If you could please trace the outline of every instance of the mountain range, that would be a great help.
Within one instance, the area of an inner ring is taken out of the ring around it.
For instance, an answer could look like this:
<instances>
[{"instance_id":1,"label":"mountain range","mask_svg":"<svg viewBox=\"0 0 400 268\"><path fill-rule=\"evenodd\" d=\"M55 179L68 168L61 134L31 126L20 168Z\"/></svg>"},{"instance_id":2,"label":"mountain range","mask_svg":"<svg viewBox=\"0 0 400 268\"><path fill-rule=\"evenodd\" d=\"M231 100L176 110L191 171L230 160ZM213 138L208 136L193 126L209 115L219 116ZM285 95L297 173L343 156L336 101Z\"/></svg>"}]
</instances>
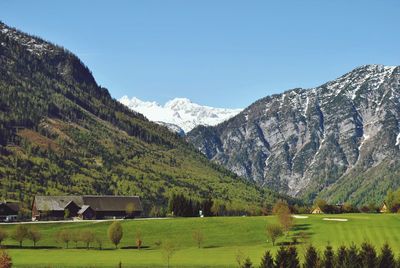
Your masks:
<instances>
[{"instance_id":1,"label":"mountain range","mask_svg":"<svg viewBox=\"0 0 400 268\"><path fill-rule=\"evenodd\" d=\"M118 100L131 109L144 115L150 120L169 127L172 131L183 135L191 130L195 127L200 125L209 126L214 126L238 114L243 109L234 109L216 108L207 106L203 106L195 103L186 98L175 98L165 103L165 105L161 105L155 102L147 102L134 97L130 99L126 96L124 96Z\"/></svg>"},{"instance_id":2,"label":"mountain range","mask_svg":"<svg viewBox=\"0 0 400 268\"><path fill-rule=\"evenodd\" d=\"M161 105L132 98L113 99L107 89L99 86L91 72L74 54L61 47L0 23L0 198L11 200L21 200L28 206L34 194L106 194L139 195L143 198L146 212L165 209L168 197L174 193L183 193L195 199L212 199L222 203L234 211L254 211L254 207L268 206L279 198L290 196L310 202L319 197L332 202L351 202L356 205L381 202L389 189L400 187L400 66L369 65L361 66L332 81L311 89L298 88L263 98L244 109L223 109L198 105L187 99L178 98Z\"/></svg>"},{"instance_id":3,"label":"mountain range","mask_svg":"<svg viewBox=\"0 0 400 268\"><path fill-rule=\"evenodd\" d=\"M165 127L147 120L142 114L132 111L111 97L107 89L99 86L89 69L73 54L67 50L37 37L22 32L0 22L0 196L2 200L21 200L28 208L34 195L81 194L103 194L138 195L142 198L146 213L164 211L169 197L174 193L183 193L193 199L212 199L237 212L273 202L278 196L247 181L219 165L212 163L192 146Z\"/></svg>"},{"instance_id":4,"label":"mountain range","mask_svg":"<svg viewBox=\"0 0 400 268\"><path fill-rule=\"evenodd\" d=\"M388 189L400 186L400 66L366 65L355 69L337 79L311 89L298 88L263 98L252 104L234 117L214 127L199 126L188 133L187 139L211 160L224 166L239 175L262 186L270 187L274 190L311 201L318 197L324 198L332 202L342 202L349 201L357 205L382 201Z\"/></svg>"}]
</instances>

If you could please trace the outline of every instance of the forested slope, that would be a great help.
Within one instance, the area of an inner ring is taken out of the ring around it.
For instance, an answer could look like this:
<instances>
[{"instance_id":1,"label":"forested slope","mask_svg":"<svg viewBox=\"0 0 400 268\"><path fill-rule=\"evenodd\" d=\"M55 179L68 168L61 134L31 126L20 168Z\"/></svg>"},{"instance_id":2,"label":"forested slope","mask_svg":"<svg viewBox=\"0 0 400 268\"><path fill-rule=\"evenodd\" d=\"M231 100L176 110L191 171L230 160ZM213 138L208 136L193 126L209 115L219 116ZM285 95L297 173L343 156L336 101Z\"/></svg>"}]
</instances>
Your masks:
<instances>
[{"instance_id":1,"label":"forested slope","mask_svg":"<svg viewBox=\"0 0 400 268\"><path fill-rule=\"evenodd\" d=\"M260 190L251 183L243 180L226 169L214 164L176 135L170 132L166 128L153 123L140 114L134 113L111 97L108 90L99 86L86 66L74 55L61 47L54 45L39 38L28 35L0 23L0 167L1 199L22 200L29 205L34 194L134 194L142 197L147 209L165 207L168 196L173 192L182 192L193 198L211 198L225 202L233 209L241 210L267 203L277 197L268 190Z\"/></svg>"}]
</instances>

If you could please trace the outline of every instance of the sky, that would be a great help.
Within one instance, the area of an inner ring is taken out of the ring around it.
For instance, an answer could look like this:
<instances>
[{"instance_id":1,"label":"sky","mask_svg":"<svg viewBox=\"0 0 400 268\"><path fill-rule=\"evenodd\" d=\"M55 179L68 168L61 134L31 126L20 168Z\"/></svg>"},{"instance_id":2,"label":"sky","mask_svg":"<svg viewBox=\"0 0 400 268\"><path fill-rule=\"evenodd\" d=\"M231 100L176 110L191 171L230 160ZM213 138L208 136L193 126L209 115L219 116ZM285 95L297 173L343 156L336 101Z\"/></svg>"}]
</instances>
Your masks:
<instances>
[{"instance_id":1,"label":"sky","mask_svg":"<svg viewBox=\"0 0 400 268\"><path fill-rule=\"evenodd\" d=\"M108 89L115 99L126 95L148 101L156 101L162 104L175 97L186 97L197 103L216 107L239 108L245 107L260 98L296 87L311 88L336 78L358 66L368 64L400 65L400 29L399 24L400 0L337 0L333 1L313 0L272 1L204 0L200 1L150 0L84 0L55 1L51 0L0 0L0 20L9 25L62 46L76 54L92 71L97 82Z\"/></svg>"}]
</instances>

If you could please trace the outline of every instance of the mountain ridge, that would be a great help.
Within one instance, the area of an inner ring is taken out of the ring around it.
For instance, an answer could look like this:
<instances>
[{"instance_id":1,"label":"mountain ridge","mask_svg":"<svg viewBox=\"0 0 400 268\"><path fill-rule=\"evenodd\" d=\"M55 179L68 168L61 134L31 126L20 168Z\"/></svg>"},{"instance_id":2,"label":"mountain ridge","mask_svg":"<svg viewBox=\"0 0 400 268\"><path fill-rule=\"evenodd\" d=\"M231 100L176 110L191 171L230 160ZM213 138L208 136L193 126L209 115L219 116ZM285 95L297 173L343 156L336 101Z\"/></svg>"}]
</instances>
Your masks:
<instances>
[{"instance_id":1,"label":"mountain ridge","mask_svg":"<svg viewBox=\"0 0 400 268\"><path fill-rule=\"evenodd\" d=\"M368 173L370 162L387 170L387 164L384 160L398 155L400 110L399 100L400 92L399 86L400 66L364 65L318 87L307 89L297 88L262 98L244 109L240 114L217 126L208 128L200 127L194 129L188 135L188 140L192 143L210 159L227 167L235 173L284 193L313 200L318 194L333 201L341 202L352 200L357 203L382 200L383 192L392 186L399 185L399 180L385 179L384 184L379 191L369 196L360 196L362 191L353 186L345 190L334 183L349 185L347 176L354 176L351 171L357 166L364 174ZM385 150L374 147L374 142L386 137L384 145ZM358 181L357 185L362 188L362 181ZM337 194L327 189L336 189ZM370 183L379 183L372 179Z\"/></svg>"}]
</instances>

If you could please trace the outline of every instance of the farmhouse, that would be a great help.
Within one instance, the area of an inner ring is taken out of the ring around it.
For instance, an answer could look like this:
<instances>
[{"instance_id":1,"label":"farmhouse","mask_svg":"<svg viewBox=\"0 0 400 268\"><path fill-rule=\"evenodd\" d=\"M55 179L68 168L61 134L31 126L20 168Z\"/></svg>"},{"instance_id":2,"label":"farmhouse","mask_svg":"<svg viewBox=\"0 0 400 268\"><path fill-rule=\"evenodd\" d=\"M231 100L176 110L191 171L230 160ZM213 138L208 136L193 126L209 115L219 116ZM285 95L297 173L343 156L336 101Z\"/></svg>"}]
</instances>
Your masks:
<instances>
[{"instance_id":1,"label":"farmhouse","mask_svg":"<svg viewBox=\"0 0 400 268\"><path fill-rule=\"evenodd\" d=\"M139 196L106 196L84 195L82 196L35 196L32 206L32 220L56 220L72 218L89 219L125 218L129 217L132 218L140 215L143 210Z\"/></svg>"},{"instance_id":2,"label":"farmhouse","mask_svg":"<svg viewBox=\"0 0 400 268\"><path fill-rule=\"evenodd\" d=\"M19 212L19 203L13 202L0 202L0 221L12 221L17 220Z\"/></svg>"}]
</instances>

